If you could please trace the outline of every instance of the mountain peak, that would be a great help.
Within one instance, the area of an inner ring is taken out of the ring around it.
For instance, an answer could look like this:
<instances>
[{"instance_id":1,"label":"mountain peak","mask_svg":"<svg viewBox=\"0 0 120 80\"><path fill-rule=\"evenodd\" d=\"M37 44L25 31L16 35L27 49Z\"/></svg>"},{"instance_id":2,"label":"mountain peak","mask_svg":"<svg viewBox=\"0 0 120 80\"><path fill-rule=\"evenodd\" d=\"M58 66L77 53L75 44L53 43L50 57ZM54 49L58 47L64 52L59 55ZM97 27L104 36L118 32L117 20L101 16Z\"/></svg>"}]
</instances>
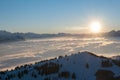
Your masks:
<instances>
[{"instance_id":1,"label":"mountain peak","mask_svg":"<svg viewBox=\"0 0 120 80\"><path fill-rule=\"evenodd\" d=\"M88 56L98 57L100 57L95 54L91 52L85 51L81 52L78 52L79 55L87 57Z\"/></svg>"}]
</instances>

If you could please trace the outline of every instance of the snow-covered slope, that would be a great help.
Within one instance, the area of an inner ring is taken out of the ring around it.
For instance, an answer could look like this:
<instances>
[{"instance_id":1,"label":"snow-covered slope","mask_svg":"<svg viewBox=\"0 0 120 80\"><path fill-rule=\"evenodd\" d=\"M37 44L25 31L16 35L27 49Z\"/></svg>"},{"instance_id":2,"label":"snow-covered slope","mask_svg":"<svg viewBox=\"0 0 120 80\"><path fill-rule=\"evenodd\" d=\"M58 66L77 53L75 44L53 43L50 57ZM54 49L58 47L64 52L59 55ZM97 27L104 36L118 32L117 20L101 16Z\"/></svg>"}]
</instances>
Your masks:
<instances>
[{"instance_id":1,"label":"snow-covered slope","mask_svg":"<svg viewBox=\"0 0 120 80\"><path fill-rule=\"evenodd\" d=\"M80 53L69 55L71 56L59 56L58 58L50 59L52 60L47 60L35 63L36 64L31 64L18 67L17 67L13 70L10 71L0 72L0 80L120 80L120 61L114 59L114 60L100 56L97 56L92 53L88 52L78 52Z\"/></svg>"}]
</instances>

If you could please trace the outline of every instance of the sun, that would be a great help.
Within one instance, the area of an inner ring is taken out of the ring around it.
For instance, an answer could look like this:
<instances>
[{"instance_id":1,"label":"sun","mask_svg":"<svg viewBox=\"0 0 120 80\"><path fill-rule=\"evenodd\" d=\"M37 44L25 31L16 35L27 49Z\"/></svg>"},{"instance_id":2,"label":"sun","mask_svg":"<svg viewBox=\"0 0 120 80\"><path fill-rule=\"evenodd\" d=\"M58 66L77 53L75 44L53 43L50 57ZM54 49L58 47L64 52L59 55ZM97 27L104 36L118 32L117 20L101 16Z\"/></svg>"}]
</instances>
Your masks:
<instances>
[{"instance_id":1,"label":"sun","mask_svg":"<svg viewBox=\"0 0 120 80\"><path fill-rule=\"evenodd\" d=\"M91 23L90 26L90 31L93 33L99 33L101 30L101 26L100 22L95 21Z\"/></svg>"}]
</instances>

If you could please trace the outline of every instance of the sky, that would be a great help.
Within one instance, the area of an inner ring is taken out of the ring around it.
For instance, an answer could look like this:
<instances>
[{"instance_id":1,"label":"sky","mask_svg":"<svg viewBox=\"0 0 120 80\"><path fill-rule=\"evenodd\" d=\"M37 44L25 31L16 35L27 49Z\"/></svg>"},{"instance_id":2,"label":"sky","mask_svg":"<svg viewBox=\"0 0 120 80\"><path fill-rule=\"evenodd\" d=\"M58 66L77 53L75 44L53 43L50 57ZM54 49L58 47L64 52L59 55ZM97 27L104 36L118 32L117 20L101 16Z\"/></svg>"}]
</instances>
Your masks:
<instances>
[{"instance_id":1,"label":"sky","mask_svg":"<svg viewBox=\"0 0 120 80\"><path fill-rule=\"evenodd\" d=\"M26 32L45 33L57 33L61 32L74 33L79 33L88 32L90 24L92 21L96 21L100 22L102 27L102 31L118 30L120 29L120 0L0 0L0 30L5 30L13 32Z\"/></svg>"}]
</instances>

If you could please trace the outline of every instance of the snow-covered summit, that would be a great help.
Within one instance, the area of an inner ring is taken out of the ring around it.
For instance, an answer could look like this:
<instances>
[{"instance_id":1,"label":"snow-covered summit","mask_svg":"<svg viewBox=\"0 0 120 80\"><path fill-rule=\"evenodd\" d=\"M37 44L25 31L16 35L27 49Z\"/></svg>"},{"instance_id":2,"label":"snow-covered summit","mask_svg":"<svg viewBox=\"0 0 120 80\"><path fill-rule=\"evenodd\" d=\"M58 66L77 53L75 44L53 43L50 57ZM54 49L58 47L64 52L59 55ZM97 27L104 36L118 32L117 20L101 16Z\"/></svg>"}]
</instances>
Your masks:
<instances>
[{"instance_id":1,"label":"snow-covered summit","mask_svg":"<svg viewBox=\"0 0 120 80\"><path fill-rule=\"evenodd\" d=\"M0 80L120 80L120 61L114 59L114 60L112 59L99 56L96 55L90 52L84 51L86 52L80 52L76 54L73 54L69 56L60 56L57 58L52 59L48 60L46 60L39 62L34 63L36 64L31 64L18 67L14 68L16 69L10 71L0 72Z\"/></svg>"}]
</instances>

